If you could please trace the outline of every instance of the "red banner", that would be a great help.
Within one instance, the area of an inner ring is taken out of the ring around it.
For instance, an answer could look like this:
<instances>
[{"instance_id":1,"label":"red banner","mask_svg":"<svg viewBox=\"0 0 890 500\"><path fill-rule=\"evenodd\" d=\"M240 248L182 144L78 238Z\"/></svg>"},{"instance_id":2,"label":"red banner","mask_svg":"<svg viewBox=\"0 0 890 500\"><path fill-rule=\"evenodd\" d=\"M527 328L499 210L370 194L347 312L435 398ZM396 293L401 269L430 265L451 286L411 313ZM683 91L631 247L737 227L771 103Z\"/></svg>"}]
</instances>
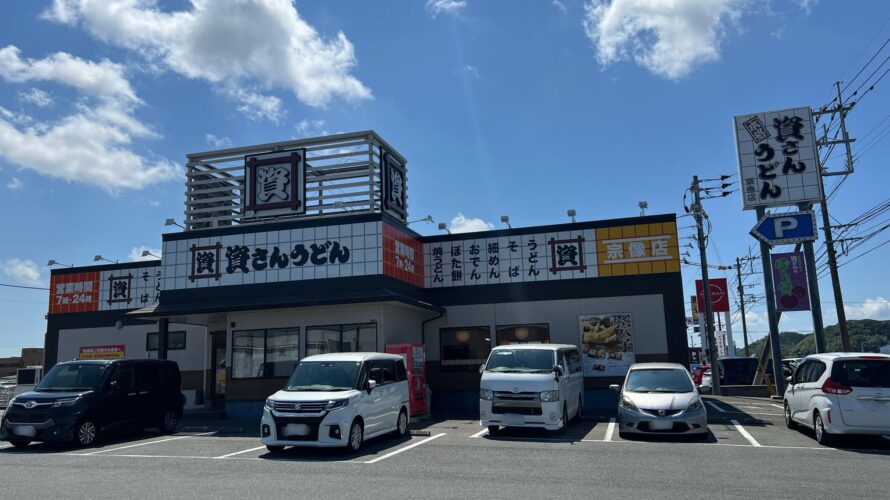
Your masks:
<instances>
[{"instance_id":1,"label":"red banner","mask_svg":"<svg viewBox=\"0 0 890 500\"><path fill-rule=\"evenodd\" d=\"M78 359L85 360L110 359L123 359L125 356L125 345L107 345L103 346L84 346L80 347L79 355Z\"/></svg>"},{"instance_id":2,"label":"red banner","mask_svg":"<svg viewBox=\"0 0 890 500\"><path fill-rule=\"evenodd\" d=\"M712 308L712 312L729 312L730 308L729 306L728 285L727 280L723 278L714 278L709 279L710 297ZM703 289L703 285L701 280L696 280L696 290L699 312L704 314L705 308Z\"/></svg>"}]
</instances>

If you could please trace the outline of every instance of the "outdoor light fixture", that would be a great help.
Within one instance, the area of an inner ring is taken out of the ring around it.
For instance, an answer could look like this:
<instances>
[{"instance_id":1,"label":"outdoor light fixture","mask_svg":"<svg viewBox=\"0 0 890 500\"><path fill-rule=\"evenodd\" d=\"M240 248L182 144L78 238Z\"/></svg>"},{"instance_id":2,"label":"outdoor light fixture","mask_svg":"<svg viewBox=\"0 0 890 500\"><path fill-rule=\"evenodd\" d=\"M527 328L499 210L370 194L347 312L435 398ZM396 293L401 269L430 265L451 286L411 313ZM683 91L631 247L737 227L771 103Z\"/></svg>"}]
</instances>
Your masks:
<instances>
[{"instance_id":1,"label":"outdoor light fixture","mask_svg":"<svg viewBox=\"0 0 890 500\"><path fill-rule=\"evenodd\" d=\"M530 333L528 328L526 327L517 327L515 330L515 335L516 339L520 341L524 341L528 339Z\"/></svg>"},{"instance_id":2,"label":"outdoor light fixture","mask_svg":"<svg viewBox=\"0 0 890 500\"><path fill-rule=\"evenodd\" d=\"M567 217L568 215L571 219L571 222L574 223L576 222L575 215L576 217L576 211L573 209L568 209L567 212Z\"/></svg>"},{"instance_id":3,"label":"outdoor light fixture","mask_svg":"<svg viewBox=\"0 0 890 500\"><path fill-rule=\"evenodd\" d=\"M117 264L120 262L104 258L104 257L100 255L95 255L93 261L95 262L102 261L106 261L112 263Z\"/></svg>"},{"instance_id":4,"label":"outdoor light fixture","mask_svg":"<svg viewBox=\"0 0 890 500\"><path fill-rule=\"evenodd\" d=\"M141 256L144 257L150 256L155 257L159 259L162 257L152 253L148 250L143 250Z\"/></svg>"},{"instance_id":5,"label":"outdoor light fixture","mask_svg":"<svg viewBox=\"0 0 890 500\"><path fill-rule=\"evenodd\" d=\"M183 229L187 229L185 227L178 223L173 219L169 218L165 220L165 226L177 226Z\"/></svg>"},{"instance_id":6,"label":"outdoor light fixture","mask_svg":"<svg viewBox=\"0 0 890 500\"><path fill-rule=\"evenodd\" d=\"M509 220L509 216L505 215L502 215L500 218L500 222L501 222L507 225L509 229L512 229L512 226L510 224Z\"/></svg>"},{"instance_id":7,"label":"outdoor light fixture","mask_svg":"<svg viewBox=\"0 0 890 500\"><path fill-rule=\"evenodd\" d=\"M48 267L55 265L72 268L75 267L72 265L68 265L60 263L53 259L50 259L47 264Z\"/></svg>"},{"instance_id":8,"label":"outdoor light fixture","mask_svg":"<svg viewBox=\"0 0 890 500\"><path fill-rule=\"evenodd\" d=\"M456 340L457 340L462 343L466 343L469 340L470 336L470 332L466 330L460 330L455 333Z\"/></svg>"},{"instance_id":9,"label":"outdoor light fixture","mask_svg":"<svg viewBox=\"0 0 890 500\"><path fill-rule=\"evenodd\" d=\"M407 222L408 225L418 222L426 222L433 223L434 221L431 215L427 215L427 216L421 219L416 220Z\"/></svg>"},{"instance_id":10,"label":"outdoor light fixture","mask_svg":"<svg viewBox=\"0 0 890 500\"><path fill-rule=\"evenodd\" d=\"M638 203L638 207L639 207L641 212L640 214L641 216L645 216L645 211L648 207L648 202L646 201L641 201Z\"/></svg>"},{"instance_id":11,"label":"outdoor light fixture","mask_svg":"<svg viewBox=\"0 0 890 500\"><path fill-rule=\"evenodd\" d=\"M451 234L451 232L448 228L446 223L443 222L438 224L438 229L441 230L445 231L446 233Z\"/></svg>"}]
</instances>

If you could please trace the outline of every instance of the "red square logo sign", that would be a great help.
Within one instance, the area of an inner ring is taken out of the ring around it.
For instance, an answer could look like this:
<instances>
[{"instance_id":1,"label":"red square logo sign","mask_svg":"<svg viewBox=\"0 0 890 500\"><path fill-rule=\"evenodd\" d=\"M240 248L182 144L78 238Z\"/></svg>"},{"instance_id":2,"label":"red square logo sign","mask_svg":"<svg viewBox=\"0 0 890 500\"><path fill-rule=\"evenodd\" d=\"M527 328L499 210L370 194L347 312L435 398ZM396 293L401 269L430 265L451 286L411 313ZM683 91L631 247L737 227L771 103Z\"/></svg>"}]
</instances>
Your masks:
<instances>
[{"instance_id":1,"label":"red square logo sign","mask_svg":"<svg viewBox=\"0 0 890 500\"><path fill-rule=\"evenodd\" d=\"M55 274L51 276L50 289L49 314L56 314L90 312L97 311L99 307L99 272L94 272Z\"/></svg>"},{"instance_id":2,"label":"red square logo sign","mask_svg":"<svg viewBox=\"0 0 890 500\"><path fill-rule=\"evenodd\" d=\"M391 225L384 222L383 227L383 271L385 275L407 282L419 287L424 287L423 260L423 247L420 241Z\"/></svg>"},{"instance_id":3,"label":"red square logo sign","mask_svg":"<svg viewBox=\"0 0 890 500\"><path fill-rule=\"evenodd\" d=\"M730 312L728 292L728 284L726 278L709 279L711 302L713 312ZM705 309L703 290L703 284L701 280L696 280L696 291L699 313L704 313Z\"/></svg>"}]
</instances>

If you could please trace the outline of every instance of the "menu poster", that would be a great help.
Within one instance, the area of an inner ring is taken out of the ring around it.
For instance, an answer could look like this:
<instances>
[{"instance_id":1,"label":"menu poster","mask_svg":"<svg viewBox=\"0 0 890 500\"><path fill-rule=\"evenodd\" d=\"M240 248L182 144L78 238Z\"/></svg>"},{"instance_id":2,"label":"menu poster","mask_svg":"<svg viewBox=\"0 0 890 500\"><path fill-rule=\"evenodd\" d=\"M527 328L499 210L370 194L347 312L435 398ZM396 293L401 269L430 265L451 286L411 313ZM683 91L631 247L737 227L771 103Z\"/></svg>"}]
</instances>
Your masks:
<instances>
[{"instance_id":1,"label":"menu poster","mask_svg":"<svg viewBox=\"0 0 890 500\"><path fill-rule=\"evenodd\" d=\"M633 330L632 315L628 313L611 313L607 314L589 314L579 316L579 331L581 339L583 372L585 377L617 377L624 376L635 361L633 341Z\"/></svg>"}]
</instances>

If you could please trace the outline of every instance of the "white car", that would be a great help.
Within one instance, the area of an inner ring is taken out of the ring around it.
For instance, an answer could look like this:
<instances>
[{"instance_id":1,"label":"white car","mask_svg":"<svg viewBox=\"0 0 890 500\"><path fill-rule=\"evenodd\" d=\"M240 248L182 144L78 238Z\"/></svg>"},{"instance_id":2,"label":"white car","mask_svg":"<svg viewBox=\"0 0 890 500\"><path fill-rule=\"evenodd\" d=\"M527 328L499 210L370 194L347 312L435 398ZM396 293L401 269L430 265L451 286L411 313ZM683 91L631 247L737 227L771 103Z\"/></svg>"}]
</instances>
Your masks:
<instances>
[{"instance_id":1,"label":"white car","mask_svg":"<svg viewBox=\"0 0 890 500\"><path fill-rule=\"evenodd\" d=\"M400 437L406 434L409 421L409 391L405 364L402 356L380 353L338 353L310 356L300 361L284 389L277 392L266 400L261 423L261 441L271 453L279 453L287 446L344 447L355 453L364 440L387 433Z\"/></svg>"},{"instance_id":2,"label":"white car","mask_svg":"<svg viewBox=\"0 0 890 500\"><path fill-rule=\"evenodd\" d=\"M816 438L820 444L827 445L839 434L890 435L890 355L860 353L827 353L808 356L796 368L793 375L787 379L788 385L784 395L784 408L786 425L791 429L801 425L814 429Z\"/></svg>"},{"instance_id":3,"label":"white car","mask_svg":"<svg viewBox=\"0 0 890 500\"><path fill-rule=\"evenodd\" d=\"M485 365L480 368L482 375L480 385L480 424L487 427L490 435L496 434L501 426L542 428L553 431L564 431L570 419L582 416L584 384L583 371L580 352L576 346L555 344L518 344L499 346L493 349Z\"/></svg>"}]
</instances>

